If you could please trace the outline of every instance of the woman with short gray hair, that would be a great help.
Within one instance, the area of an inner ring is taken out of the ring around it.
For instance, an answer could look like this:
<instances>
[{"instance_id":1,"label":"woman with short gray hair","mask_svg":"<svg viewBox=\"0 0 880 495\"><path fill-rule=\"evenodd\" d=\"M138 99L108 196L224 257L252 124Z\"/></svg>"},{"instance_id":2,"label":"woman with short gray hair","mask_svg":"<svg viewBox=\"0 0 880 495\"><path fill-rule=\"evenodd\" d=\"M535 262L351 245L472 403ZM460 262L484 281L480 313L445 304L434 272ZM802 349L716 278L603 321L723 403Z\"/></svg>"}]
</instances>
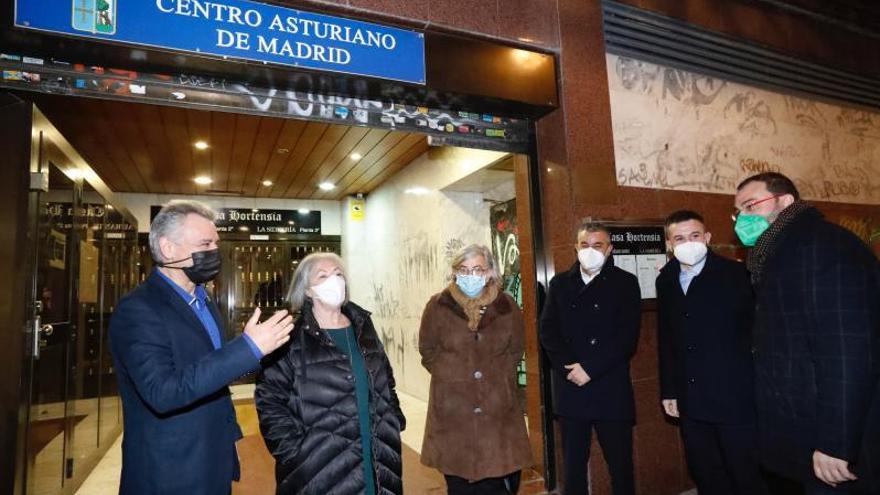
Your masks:
<instances>
[{"instance_id":1,"label":"woman with short gray hair","mask_svg":"<svg viewBox=\"0 0 880 495\"><path fill-rule=\"evenodd\" d=\"M292 311L298 314L290 343L271 356L258 378L255 397L262 435L276 462L277 494L334 494L398 495L402 493L400 431L405 427L405 419L399 406L392 369L367 311L349 301L344 267L341 259L334 253L313 253L302 260L295 273L287 296Z\"/></svg>"},{"instance_id":2,"label":"woman with short gray hair","mask_svg":"<svg viewBox=\"0 0 880 495\"><path fill-rule=\"evenodd\" d=\"M463 248L452 260L449 277L451 282L445 289L431 298L423 312L419 336L419 347L423 364L431 375L427 420L421 460L423 464L438 469L445 475L449 495L481 494L503 495L517 492L521 470L532 462L523 413L518 398L515 369L524 352L524 331L522 313L512 297L502 291L495 261L488 247L474 244Z\"/></svg>"}]
</instances>

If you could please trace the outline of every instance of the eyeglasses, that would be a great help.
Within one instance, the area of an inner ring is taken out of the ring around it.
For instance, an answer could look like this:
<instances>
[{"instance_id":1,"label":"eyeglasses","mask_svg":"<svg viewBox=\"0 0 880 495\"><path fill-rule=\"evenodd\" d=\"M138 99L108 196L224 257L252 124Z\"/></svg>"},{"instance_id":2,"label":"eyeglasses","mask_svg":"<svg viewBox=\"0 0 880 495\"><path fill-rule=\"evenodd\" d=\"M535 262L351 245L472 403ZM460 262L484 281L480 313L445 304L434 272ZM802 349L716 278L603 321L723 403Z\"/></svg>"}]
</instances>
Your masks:
<instances>
[{"instance_id":1,"label":"eyeglasses","mask_svg":"<svg viewBox=\"0 0 880 495\"><path fill-rule=\"evenodd\" d=\"M738 208L731 216L731 218L735 223L740 213L751 213L754 207L759 204L782 196L781 194L777 194L779 195L774 195L758 200L753 201L745 204L740 208Z\"/></svg>"},{"instance_id":2,"label":"eyeglasses","mask_svg":"<svg viewBox=\"0 0 880 495\"><path fill-rule=\"evenodd\" d=\"M461 265L456 271L457 275L465 276L469 275L482 276L488 273L487 269L480 266L476 266L472 268L468 268Z\"/></svg>"}]
</instances>

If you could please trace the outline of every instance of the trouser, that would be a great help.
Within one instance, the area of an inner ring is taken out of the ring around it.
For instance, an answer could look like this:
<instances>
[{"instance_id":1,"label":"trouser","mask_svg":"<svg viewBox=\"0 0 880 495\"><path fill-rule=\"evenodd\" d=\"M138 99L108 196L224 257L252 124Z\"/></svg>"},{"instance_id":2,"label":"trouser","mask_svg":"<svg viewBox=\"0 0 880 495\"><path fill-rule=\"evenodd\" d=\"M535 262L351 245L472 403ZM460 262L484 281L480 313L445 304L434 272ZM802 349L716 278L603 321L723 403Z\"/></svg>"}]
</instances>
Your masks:
<instances>
[{"instance_id":1,"label":"trouser","mask_svg":"<svg viewBox=\"0 0 880 495\"><path fill-rule=\"evenodd\" d=\"M768 493L762 477L757 456L756 426L752 425L722 425L692 420L682 417L680 429L689 469L700 495L764 495Z\"/></svg>"},{"instance_id":2,"label":"trouser","mask_svg":"<svg viewBox=\"0 0 880 495\"><path fill-rule=\"evenodd\" d=\"M444 475L447 485L447 493L450 495L504 495L515 494L518 489L521 472L518 471L505 477L493 478L488 478L480 480L472 481L459 477L450 475ZM505 478L508 478L508 484L505 483Z\"/></svg>"},{"instance_id":3,"label":"trouser","mask_svg":"<svg viewBox=\"0 0 880 495\"><path fill-rule=\"evenodd\" d=\"M613 495L635 495L634 478L632 436L633 423L622 421L599 421L562 417L560 419L565 473L564 478L565 482L564 491L565 495L584 495L588 494L587 473L590 452L592 429L596 430L597 438L605 458L610 473Z\"/></svg>"}]
</instances>

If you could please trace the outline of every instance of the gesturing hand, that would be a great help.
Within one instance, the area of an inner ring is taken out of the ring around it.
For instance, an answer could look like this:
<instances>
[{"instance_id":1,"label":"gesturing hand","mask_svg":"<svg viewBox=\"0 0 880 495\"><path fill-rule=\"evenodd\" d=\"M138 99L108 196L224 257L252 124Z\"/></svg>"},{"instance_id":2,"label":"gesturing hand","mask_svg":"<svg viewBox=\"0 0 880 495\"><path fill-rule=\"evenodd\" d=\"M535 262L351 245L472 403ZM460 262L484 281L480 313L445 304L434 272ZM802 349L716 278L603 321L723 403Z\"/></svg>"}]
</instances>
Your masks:
<instances>
[{"instance_id":1,"label":"gesturing hand","mask_svg":"<svg viewBox=\"0 0 880 495\"><path fill-rule=\"evenodd\" d=\"M671 417L675 418L679 418L679 412L677 404L677 399L663 399L661 402L665 413Z\"/></svg>"},{"instance_id":2,"label":"gesturing hand","mask_svg":"<svg viewBox=\"0 0 880 495\"><path fill-rule=\"evenodd\" d=\"M571 364L563 366L564 368L570 370L566 378L569 381L580 387L586 384L590 381L590 377L583 369L580 363L575 362Z\"/></svg>"},{"instance_id":3,"label":"gesturing hand","mask_svg":"<svg viewBox=\"0 0 880 495\"><path fill-rule=\"evenodd\" d=\"M294 326L292 316L288 314L288 310L280 310L275 312L269 319L262 323L258 323L261 312L260 308L257 308L245 326L244 332L260 350L264 356L269 354L285 343L290 339L290 333Z\"/></svg>"},{"instance_id":4,"label":"gesturing hand","mask_svg":"<svg viewBox=\"0 0 880 495\"><path fill-rule=\"evenodd\" d=\"M815 476L825 483L835 487L840 482L856 480L858 478L849 470L847 461L841 459L835 458L816 450L813 454L813 464Z\"/></svg>"}]
</instances>

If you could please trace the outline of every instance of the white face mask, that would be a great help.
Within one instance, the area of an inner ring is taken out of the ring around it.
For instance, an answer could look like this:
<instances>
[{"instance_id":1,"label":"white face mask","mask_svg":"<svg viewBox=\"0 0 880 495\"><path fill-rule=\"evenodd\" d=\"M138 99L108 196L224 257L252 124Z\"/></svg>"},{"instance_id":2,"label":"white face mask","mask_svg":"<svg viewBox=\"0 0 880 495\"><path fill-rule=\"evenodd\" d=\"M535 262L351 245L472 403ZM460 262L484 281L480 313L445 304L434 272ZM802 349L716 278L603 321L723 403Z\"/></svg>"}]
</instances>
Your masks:
<instances>
[{"instance_id":1,"label":"white face mask","mask_svg":"<svg viewBox=\"0 0 880 495\"><path fill-rule=\"evenodd\" d=\"M317 285L311 286L310 289L315 297L330 307L340 307L345 299L346 283L344 278L340 275L332 275L323 282Z\"/></svg>"},{"instance_id":2,"label":"white face mask","mask_svg":"<svg viewBox=\"0 0 880 495\"><path fill-rule=\"evenodd\" d=\"M696 265L704 259L707 255L707 245L701 242L689 241L675 246L673 251L674 255L682 264L690 266Z\"/></svg>"},{"instance_id":3,"label":"white face mask","mask_svg":"<svg viewBox=\"0 0 880 495\"><path fill-rule=\"evenodd\" d=\"M605 260L605 256L602 252L592 248L586 248L578 251L578 259L582 267L585 271L592 272L601 268L604 264Z\"/></svg>"}]
</instances>

